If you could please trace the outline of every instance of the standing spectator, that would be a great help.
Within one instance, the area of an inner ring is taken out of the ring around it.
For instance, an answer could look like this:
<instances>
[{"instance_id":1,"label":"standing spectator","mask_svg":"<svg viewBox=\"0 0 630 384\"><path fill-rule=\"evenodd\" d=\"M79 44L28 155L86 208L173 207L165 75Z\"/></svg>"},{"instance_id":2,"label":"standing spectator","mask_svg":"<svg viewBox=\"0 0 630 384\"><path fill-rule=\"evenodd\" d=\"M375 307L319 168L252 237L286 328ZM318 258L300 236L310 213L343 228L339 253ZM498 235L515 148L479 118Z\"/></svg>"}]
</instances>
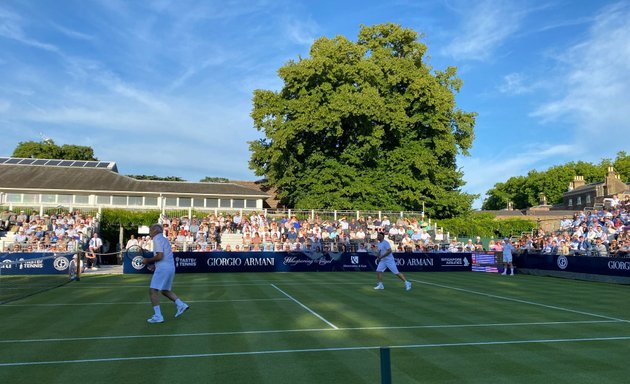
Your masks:
<instances>
[{"instance_id":1,"label":"standing spectator","mask_svg":"<svg viewBox=\"0 0 630 384\"><path fill-rule=\"evenodd\" d=\"M88 256L88 264L91 258L92 264L92 270L95 265L99 265L101 261L100 259L99 261L100 255L98 257L97 254L100 250L103 244L101 239L99 238L97 233L94 233L92 238L90 240L89 245L88 252L90 256Z\"/></svg>"},{"instance_id":2,"label":"standing spectator","mask_svg":"<svg viewBox=\"0 0 630 384\"><path fill-rule=\"evenodd\" d=\"M149 265L154 272L150 285L150 300L154 310L154 315L146 321L150 323L162 323L164 320L160 307L160 301L158 293L160 293L176 304L176 318L182 315L190 307L185 303L172 291L172 285L175 275L175 265L170 243L162 234L162 226L159 224L153 224L150 229L150 236L153 241L154 256L150 258L143 258L143 264Z\"/></svg>"},{"instance_id":3,"label":"standing spectator","mask_svg":"<svg viewBox=\"0 0 630 384\"><path fill-rule=\"evenodd\" d=\"M389 242L385 240L384 232L379 232L377 236L378 243L377 246L377 264L376 272L377 284L373 289L379 290L383 290L384 286L382 281L383 273L386 269L388 269L405 283L405 290L411 290L411 282L407 281L404 275L398 271L395 260L393 256L391 246Z\"/></svg>"},{"instance_id":4,"label":"standing spectator","mask_svg":"<svg viewBox=\"0 0 630 384\"><path fill-rule=\"evenodd\" d=\"M131 233L130 238L127 243L125 249L130 249L131 247L138 246L139 244L137 239L136 239L134 234L132 234Z\"/></svg>"},{"instance_id":5,"label":"standing spectator","mask_svg":"<svg viewBox=\"0 0 630 384\"><path fill-rule=\"evenodd\" d=\"M508 238L504 238L503 253L504 270L501 275L507 275L507 268L510 267L510 276L514 276L514 270L512 260L512 253L515 249L510 239Z\"/></svg>"}]
</instances>

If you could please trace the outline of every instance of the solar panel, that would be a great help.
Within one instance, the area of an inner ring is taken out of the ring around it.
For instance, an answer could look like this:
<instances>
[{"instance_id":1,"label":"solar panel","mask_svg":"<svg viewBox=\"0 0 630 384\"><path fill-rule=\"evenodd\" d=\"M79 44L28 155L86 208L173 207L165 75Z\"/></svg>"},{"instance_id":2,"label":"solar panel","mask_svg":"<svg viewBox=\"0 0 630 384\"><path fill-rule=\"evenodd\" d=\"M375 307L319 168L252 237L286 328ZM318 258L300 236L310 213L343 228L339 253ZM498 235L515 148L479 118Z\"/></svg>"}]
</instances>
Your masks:
<instances>
[{"instance_id":1,"label":"solar panel","mask_svg":"<svg viewBox=\"0 0 630 384\"><path fill-rule=\"evenodd\" d=\"M50 166L78 167L85 168L89 168L110 169L115 172L118 172L115 162L98 161L76 160L50 159L19 158L8 157L0 157L0 164L12 164L27 165Z\"/></svg>"}]
</instances>

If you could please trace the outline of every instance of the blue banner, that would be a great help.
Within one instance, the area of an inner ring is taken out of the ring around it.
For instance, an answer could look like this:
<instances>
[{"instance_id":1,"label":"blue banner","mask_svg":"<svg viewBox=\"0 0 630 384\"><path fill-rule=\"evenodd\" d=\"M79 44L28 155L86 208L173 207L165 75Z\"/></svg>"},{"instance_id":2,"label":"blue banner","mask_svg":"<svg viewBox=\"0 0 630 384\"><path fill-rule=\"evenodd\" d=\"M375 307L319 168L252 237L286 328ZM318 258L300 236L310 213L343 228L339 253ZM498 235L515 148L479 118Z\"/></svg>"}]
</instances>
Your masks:
<instances>
[{"instance_id":1,"label":"blue banner","mask_svg":"<svg viewBox=\"0 0 630 384\"><path fill-rule=\"evenodd\" d=\"M624 258L597 257L583 256L569 256L557 255L535 254L520 254L514 256L514 261L517 268L521 268L578 273L593 274L611 276L617 276L630 277L630 259Z\"/></svg>"},{"instance_id":2,"label":"blue banner","mask_svg":"<svg viewBox=\"0 0 630 384\"><path fill-rule=\"evenodd\" d=\"M375 257L369 253L361 252L309 252L305 251L297 252L175 252L173 257L177 273L232 272L288 272L351 271L374 271L376 267ZM393 253L399 270L403 272L432 271L471 271L471 253ZM142 262L143 256L151 257L137 252L127 252L124 258L123 269L124 273L150 273Z\"/></svg>"},{"instance_id":3,"label":"blue banner","mask_svg":"<svg viewBox=\"0 0 630 384\"><path fill-rule=\"evenodd\" d=\"M18 252L16 253L6 253L0 254L0 274L5 275L32 275L39 274L43 275L58 274L69 274L69 268L73 255L72 253L61 253L57 254L45 253L24 253Z\"/></svg>"}]
</instances>

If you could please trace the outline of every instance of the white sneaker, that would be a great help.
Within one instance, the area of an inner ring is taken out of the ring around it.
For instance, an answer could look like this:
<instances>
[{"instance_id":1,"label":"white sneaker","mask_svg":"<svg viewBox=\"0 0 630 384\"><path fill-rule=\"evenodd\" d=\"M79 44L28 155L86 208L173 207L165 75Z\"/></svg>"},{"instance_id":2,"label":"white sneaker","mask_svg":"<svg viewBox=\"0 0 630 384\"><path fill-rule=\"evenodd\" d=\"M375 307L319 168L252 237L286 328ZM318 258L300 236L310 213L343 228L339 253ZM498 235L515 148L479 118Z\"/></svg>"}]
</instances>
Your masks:
<instances>
[{"instance_id":1,"label":"white sneaker","mask_svg":"<svg viewBox=\"0 0 630 384\"><path fill-rule=\"evenodd\" d=\"M182 305L177 307L177 312L176 310L175 318L176 318L182 315L185 311L189 309L189 305L185 304Z\"/></svg>"},{"instance_id":2,"label":"white sneaker","mask_svg":"<svg viewBox=\"0 0 630 384\"><path fill-rule=\"evenodd\" d=\"M514 276L514 275L513 271L511 274L510 272L510 276Z\"/></svg>"},{"instance_id":3,"label":"white sneaker","mask_svg":"<svg viewBox=\"0 0 630 384\"><path fill-rule=\"evenodd\" d=\"M383 284L381 283L377 284L374 288L376 290L383 290L384 288Z\"/></svg>"},{"instance_id":4,"label":"white sneaker","mask_svg":"<svg viewBox=\"0 0 630 384\"><path fill-rule=\"evenodd\" d=\"M407 281L405 283L405 290L409 291L410 289L411 291L411 282Z\"/></svg>"},{"instance_id":5,"label":"white sneaker","mask_svg":"<svg viewBox=\"0 0 630 384\"><path fill-rule=\"evenodd\" d=\"M154 314L151 318L147 319L147 322L150 323L154 324L155 323L160 323L164 322L163 316L161 316Z\"/></svg>"},{"instance_id":6,"label":"white sneaker","mask_svg":"<svg viewBox=\"0 0 630 384\"><path fill-rule=\"evenodd\" d=\"M504 276L508 274L504 271L505 272L501 273L501 275L505 275Z\"/></svg>"}]
</instances>

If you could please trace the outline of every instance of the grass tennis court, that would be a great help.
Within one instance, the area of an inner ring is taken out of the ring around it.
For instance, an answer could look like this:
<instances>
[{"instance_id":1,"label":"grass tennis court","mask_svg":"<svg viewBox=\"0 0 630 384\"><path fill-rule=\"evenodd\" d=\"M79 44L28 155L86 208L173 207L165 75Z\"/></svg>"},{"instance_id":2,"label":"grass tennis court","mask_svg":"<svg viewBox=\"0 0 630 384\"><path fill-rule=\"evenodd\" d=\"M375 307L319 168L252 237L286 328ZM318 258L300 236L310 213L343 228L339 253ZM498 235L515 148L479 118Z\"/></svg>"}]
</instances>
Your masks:
<instances>
[{"instance_id":1,"label":"grass tennis court","mask_svg":"<svg viewBox=\"0 0 630 384\"><path fill-rule=\"evenodd\" d=\"M407 273L414 286L408 293L392 274L385 275L385 291L373 291L374 274L354 272L308 273L178 274L173 290L192 306L181 318L174 319L174 304L162 302L162 311L166 320L162 325L145 323L152 312L147 296L149 275L114 275L84 276L81 281L0 306L2 337L0 341L0 382L5 383L318 383L380 383L380 346L391 346L392 383L626 383L629 375L630 317L628 286L521 275L510 277L481 273Z\"/></svg>"}]
</instances>

